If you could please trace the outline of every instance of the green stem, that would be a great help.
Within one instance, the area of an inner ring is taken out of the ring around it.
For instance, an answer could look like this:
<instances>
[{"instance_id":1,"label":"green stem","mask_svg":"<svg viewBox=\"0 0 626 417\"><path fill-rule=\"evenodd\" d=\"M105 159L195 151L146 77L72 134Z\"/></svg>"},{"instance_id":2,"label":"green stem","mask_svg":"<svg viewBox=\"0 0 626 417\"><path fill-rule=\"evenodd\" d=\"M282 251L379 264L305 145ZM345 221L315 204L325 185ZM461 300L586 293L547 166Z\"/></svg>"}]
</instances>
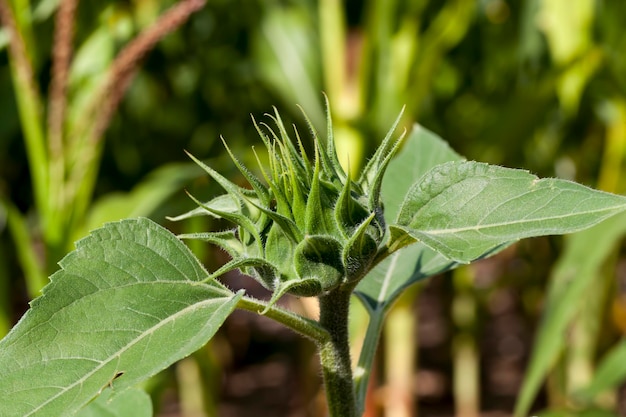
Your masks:
<instances>
[{"instance_id":1,"label":"green stem","mask_svg":"<svg viewBox=\"0 0 626 417\"><path fill-rule=\"evenodd\" d=\"M3 241L0 241L0 339L4 337L9 331L13 323L12 318L12 305L10 297L11 293L10 288L10 283L11 275L8 256L8 251ZM0 216L2 216L2 206L0 206ZM2 229L0 229L0 236L2 233Z\"/></svg>"},{"instance_id":2,"label":"green stem","mask_svg":"<svg viewBox=\"0 0 626 417\"><path fill-rule=\"evenodd\" d=\"M416 335L414 331L418 318L413 309L413 303L419 292L420 286L413 286L406 289L389 310L384 331L384 369L385 385L389 390L383 405L385 415L393 416L398 415L414 416L418 413L413 400L413 393L411 389L416 362Z\"/></svg>"},{"instance_id":3,"label":"green stem","mask_svg":"<svg viewBox=\"0 0 626 417\"><path fill-rule=\"evenodd\" d=\"M23 130L25 145L31 173L33 190L36 205L43 220L44 233L47 238L47 222L49 209L48 198L48 159L46 149L42 115L42 105L31 60L25 39L30 32L30 19L23 14L29 9L27 2L22 1L17 4L15 15L7 0L0 0L0 21L12 38L9 45L10 69L21 126ZM33 46L29 42L28 47Z\"/></svg>"},{"instance_id":4,"label":"green stem","mask_svg":"<svg viewBox=\"0 0 626 417\"><path fill-rule=\"evenodd\" d=\"M343 114L342 101L342 96L345 91L346 65L346 43L344 15L342 2L337 0L320 0L318 8L320 27L324 29L320 31L320 40L324 81L326 92L331 103L330 108Z\"/></svg>"},{"instance_id":5,"label":"green stem","mask_svg":"<svg viewBox=\"0 0 626 417\"><path fill-rule=\"evenodd\" d=\"M376 354L379 341L385 319L385 312L380 310L369 312L370 320L368 324L367 329L355 373L355 389L357 401L357 405L360 415L364 412L368 386L374 361Z\"/></svg>"},{"instance_id":6,"label":"green stem","mask_svg":"<svg viewBox=\"0 0 626 417\"><path fill-rule=\"evenodd\" d=\"M267 309L267 302L261 301L250 297L244 296L239 301L237 308L256 313L267 310L264 315L280 323L315 342L319 345L323 345L329 341L331 337L328 331L321 326L318 322L299 315L290 311L282 309L273 305Z\"/></svg>"},{"instance_id":7,"label":"green stem","mask_svg":"<svg viewBox=\"0 0 626 417\"><path fill-rule=\"evenodd\" d=\"M348 322L350 299L354 284L341 287L325 295L320 297L320 318L319 322L306 318L289 311L273 306L269 307L264 315L279 322L297 332L315 341L319 349L330 417L356 417L356 403L352 375L349 340L348 335ZM259 313L267 308L268 303L248 297L241 297L237 307L244 310Z\"/></svg>"},{"instance_id":8,"label":"green stem","mask_svg":"<svg viewBox=\"0 0 626 417\"><path fill-rule=\"evenodd\" d=\"M320 359L323 369L323 375L330 417L356 417L356 401L352 375L348 330L348 320L350 301L353 285L345 286L320 297L320 324L330 333L330 339L319 345Z\"/></svg>"},{"instance_id":9,"label":"green stem","mask_svg":"<svg viewBox=\"0 0 626 417\"><path fill-rule=\"evenodd\" d=\"M41 289L47 284L48 280L47 276L43 267L37 256L29 231L26 220L10 202L0 198L0 205L5 207L6 212L8 229L12 237L19 263L23 270L27 291L30 298L33 299L40 295Z\"/></svg>"}]
</instances>

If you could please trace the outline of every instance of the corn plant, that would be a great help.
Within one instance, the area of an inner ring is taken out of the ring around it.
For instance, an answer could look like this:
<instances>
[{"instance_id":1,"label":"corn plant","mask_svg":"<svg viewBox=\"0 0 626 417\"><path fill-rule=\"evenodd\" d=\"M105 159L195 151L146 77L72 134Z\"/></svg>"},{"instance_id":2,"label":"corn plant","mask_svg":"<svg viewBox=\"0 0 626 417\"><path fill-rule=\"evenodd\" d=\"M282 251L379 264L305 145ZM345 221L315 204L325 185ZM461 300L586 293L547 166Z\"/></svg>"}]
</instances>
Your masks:
<instances>
[{"instance_id":1,"label":"corn plant","mask_svg":"<svg viewBox=\"0 0 626 417\"><path fill-rule=\"evenodd\" d=\"M104 134L139 67L142 58L165 36L184 24L191 15L201 9L206 2L199 0L182 1L163 13L156 21L137 36L114 58L112 52L114 39L110 39L104 28L97 28L94 35L74 52L74 34L79 0L62 1L58 5L53 39L51 79L47 101L40 94L46 86L38 85L32 55L36 47L26 41L33 37L35 15L42 12L31 12L29 7L5 0L0 0L0 21L9 38L8 47L11 74L14 81L17 107L20 118L32 181L33 195L49 263L53 263L66 253L73 240L88 221L89 207L95 185ZM46 268L39 265L36 256L23 235L28 233L26 221L7 199L1 196L0 204L7 209L11 232L14 236L27 277L29 294L35 295L45 283ZM86 69L94 43L98 41L100 35L102 60Z\"/></svg>"},{"instance_id":2,"label":"corn plant","mask_svg":"<svg viewBox=\"0 0 626 417\"><path fill-rule=\"evenodd\" d=\"M359 175L353 179L339 162L329 110L324 140L311 126L313 149L308 150L296 129L287 129L276 111L267 123L255 123L269 160L254 170L243 165L225 144L226 150L250 187L244 188L192 157L226 192L208 201L196 201L199 207L172 220L204 215L222 219L234 225L228 229L177 236L146 218L109 223L75 244L77 248L60 262L61 267L21 320L0 343L0 416L64 416L104 409L118 413L151 414L150 399L135 385L205 345L235 309L248 310L279 322L313 341L319 350L329 416L361 416L374 355L387 310L406 288L417 281L492 255L520 239L534 236L570 233L590 227L626 210L626 198L560 179L541 179L526 171L465 160L438 137L416 124L409 134L394 135L395 123ZM358 296L371 317L360 356L353 370L348 333L351 296ZM209 273L181 240L203 240L226 251L232 259L216 271ZM259 282L272 293L268 300L254 299L243 290L234 292L218 280L222 274L235 269ZM312 320L279 306L277 301L286 294L319 299L320 317Z\"/></svg>"},{"instance_id":3,"label":"corn plant","mask_svg":"<svg viewBox=\"0 0 626 417\"><path fill-rule=\"evenodd\" d=\"M30 298L36 297L47 282L47 275L56 269L56 262L72 248L72 242L97 224L132 216L148 216L187 180L197 175L197 169L180 166L163 166L128 193L108 196L92 201L103 150L104 134L139 67L143 57L165 36L180 27L206 3L201 0L188 0L180 2L162 14L114 56L115 39L106 25L97 26L84 42L78 43L74 34L80 1L43 2L33 10L28 1L0 0L0 34L5 36L10 71L29 170L33 196L32 216L22 213L4 190L0 190L0 217L6 218L6 228L14 246L18 262L24 274L25 286ZM41 84L37 68L37 51L41 45L35 43L36 24L40 24L56 9L56 15L51 54L52 65L50 86ZM9 302L3 298L0 302L0 334L5 335L11 323ZM0 284L9 291L10 273L0 269ZM101 17L114 12L112 7L102 12ZM49 93L46 97L42 92L47 89Z\"/></svg>"}]
</instances>

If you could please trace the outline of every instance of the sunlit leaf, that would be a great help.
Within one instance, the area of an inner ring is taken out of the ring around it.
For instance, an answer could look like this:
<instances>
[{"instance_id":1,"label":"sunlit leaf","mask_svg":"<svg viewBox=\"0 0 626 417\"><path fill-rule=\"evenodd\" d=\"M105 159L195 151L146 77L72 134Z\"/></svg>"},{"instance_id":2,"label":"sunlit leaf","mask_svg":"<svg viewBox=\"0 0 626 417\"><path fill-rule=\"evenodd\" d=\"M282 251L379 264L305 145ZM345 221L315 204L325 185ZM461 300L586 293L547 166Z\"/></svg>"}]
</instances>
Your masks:
<instances>
[{"instance_id":1,"label":"sunlit leaf","mask_svg":"<svg viewBox=\"0 0 626 417\"><path fill-rule=\"evenodd\" d=\"M42 296L32 302L31 308L0 344L0 416L40 416L45 417L70 416L112 383L118 391L136 384L198 349L210 339L233 309L241 295L232 293L219 284L201 282L209 275L185 245L167 230L145 218L109 224L77 243L77 249L60 262L62 269L53 275Z\"/></svg>"},{"instance_id":2,"label":"sunlit leaf","mask_svg":"<svg viewBox=\"0 0 626 417\"><path fill-rule=\"evenodd\" d=\"M626 197L594 190L573 182L557 179L540 179L526 171L512 169L475 162L451 162L435 167L410 189L398 215L396 224L391 226L393 237L409 236L424 243L452 260L459 262L469 262L479 258L506 243L533 236L570 233L587 228L626 209Z\"/></svg>"}]
</instances>

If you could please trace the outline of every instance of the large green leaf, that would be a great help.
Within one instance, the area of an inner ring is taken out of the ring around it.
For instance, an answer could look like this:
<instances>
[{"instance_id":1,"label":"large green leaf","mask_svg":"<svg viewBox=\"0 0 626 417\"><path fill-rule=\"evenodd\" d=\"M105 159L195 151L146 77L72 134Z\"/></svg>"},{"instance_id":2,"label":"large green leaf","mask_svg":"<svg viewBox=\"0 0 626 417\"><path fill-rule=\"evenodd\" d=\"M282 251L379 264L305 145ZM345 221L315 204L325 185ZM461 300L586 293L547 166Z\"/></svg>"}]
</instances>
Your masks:
<instances>
[{"instance_id":1,"label":"large green leaf","mask_svg":"<svg viewBox=\"0 0 626 417\"><path fill-rule=\"evenodd\" d=\"M492 252L506 243L533 236L571 233L591 226L626 209L626 197L591 189L573 182L557 179L540 179L526 171L512 169L475 162L451 162L435 167L410 189L398 215L397 221L391 227L393 237L407 243L417 239L454 261L468 263Z\"/></svg>"},{"instance_id":2,"label":"large green leaf","mask_svg":"<svg viewBox=\"0 0 626 417\"><path fill-rule=\"evenodd\" d=\"M420 279L440 273L457 265L425 245L418 243L397 252L382 262L362 280L355 291L371 314L379 309L382 314L401 292L405 288ZM402 149L390 163L384 177L382 187L382 199L385 209L385 217L388 222L395 218L411 186L432 168L445 162L462 160L463 158L455 152L439 137L416 123L413 128Z\"/></svg>"},{"instance_id":3,"label":"large green leaf","mask_svg":"<svg viewBox=\"0 0 626 417\"><path fill-rule=\"evenodd\" d=\"M0 344L0 416L69 416L110 385L119 390L136 384L196 350L208 341L235 307L241 295L232 293L217 282L201 282L209 275L185 245L167 230L145 218L109 224L77 243L77 248L60 262L62 269L53 275L42 296L32 302L31 308Z\"/></svg>"}]
</instances>

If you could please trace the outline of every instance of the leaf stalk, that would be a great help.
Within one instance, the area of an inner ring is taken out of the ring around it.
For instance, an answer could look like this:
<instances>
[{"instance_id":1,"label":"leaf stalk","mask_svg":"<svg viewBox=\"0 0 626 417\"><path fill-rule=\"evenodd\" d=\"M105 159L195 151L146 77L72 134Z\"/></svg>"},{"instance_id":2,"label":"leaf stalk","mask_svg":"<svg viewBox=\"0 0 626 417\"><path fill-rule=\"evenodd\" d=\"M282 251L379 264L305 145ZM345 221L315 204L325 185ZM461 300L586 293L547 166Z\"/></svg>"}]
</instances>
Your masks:
<instances>
[{"instance_id":1,"label":"leaf stalk","mask_svg":"<svg viewBox=\"0 0 626 417\"><path fill-rule=\"evenodd\" d=\"M243 296L238 303L237 308L255 313L259 313L264 310L264 315L282 324L300 334L312 340L318 345L322 345L328 342L331 338L330 333L324 328L318 322L299 315L295 313L276 306L275 304L268 307L267 303L248 296Z\"/></svg>"}]
</instances>

